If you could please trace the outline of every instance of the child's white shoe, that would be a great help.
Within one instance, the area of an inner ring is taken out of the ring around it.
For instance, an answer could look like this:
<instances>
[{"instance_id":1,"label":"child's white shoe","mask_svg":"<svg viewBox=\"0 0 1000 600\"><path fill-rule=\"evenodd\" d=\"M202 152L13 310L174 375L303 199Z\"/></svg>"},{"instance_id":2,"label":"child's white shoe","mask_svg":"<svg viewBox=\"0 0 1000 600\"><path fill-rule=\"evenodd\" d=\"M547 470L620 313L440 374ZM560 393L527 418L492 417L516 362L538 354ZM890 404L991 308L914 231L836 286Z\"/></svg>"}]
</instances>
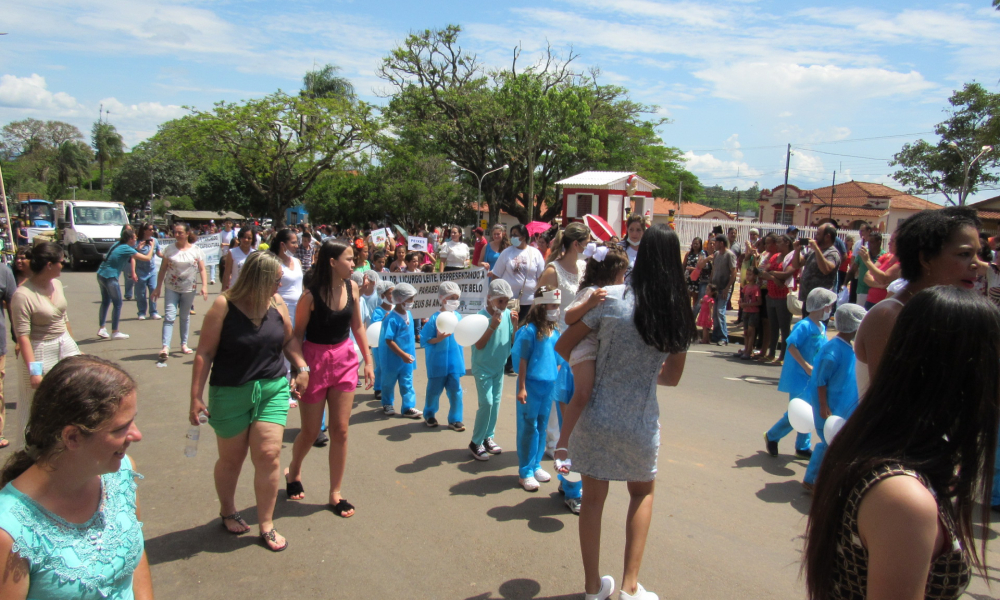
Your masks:
<instances>
[{"instance_id":1,"label":"child's white shoe","mask_svg":"<svg viewBox=\"0 0 1000 600\"><path fill-rule=\"evenodd\" d=\"M533 492L539 490L539 483L535 477L527 477L529 478L519 479L519 483L526 491Z\"/></svg>"},{"instance_id":2,"label":"child's white shoe","mask_svg":"<svg viewBox=\"0 0 1000 600\"><path fill-rule=\"evenodd\" d=\"M551 481L551 474L540 468L534 471L534 477L537 481L543 483Z\"/></svg>"},{"instance_id":3,"label":"child's white shoe","mask_svg":"<svg viewBox=\"0 0 1000 600\"><path fill-rule=\"evenodd\" d=\"M654 593L645 590L641 584L637 584L637 588L635 594L629 594L622 590L619 593L619 600L658 600L658 596Z\"/></svg>"},{"instance_id":4,"label":"child's white shoe","mask_svg":"<svg viewBox=\"0 0 1000 600\"><path fill-rule=\"evenodd\" d=\"M614 579L610 576L603 576L601 579L601 590L596 594L585 594L585 600L607 600L614 593Z\"/></svg>"}]
</instances>

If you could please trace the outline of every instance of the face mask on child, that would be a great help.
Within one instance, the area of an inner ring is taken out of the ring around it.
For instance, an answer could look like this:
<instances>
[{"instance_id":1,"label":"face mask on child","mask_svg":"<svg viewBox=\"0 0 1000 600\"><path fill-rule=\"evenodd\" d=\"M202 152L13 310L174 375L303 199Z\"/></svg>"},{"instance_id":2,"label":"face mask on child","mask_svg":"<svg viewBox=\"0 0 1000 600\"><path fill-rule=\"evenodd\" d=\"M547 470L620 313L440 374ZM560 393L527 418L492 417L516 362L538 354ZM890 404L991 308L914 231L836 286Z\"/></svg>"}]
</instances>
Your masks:
<instances>
[{"instance_id":1,"label":"face mask on child","mask_svg":"<svg viewBox=\"0 0 1000 600\"><path fill-rule=\"evenodd\" d=\"M443 308L447 311L457 311L460 305L460 300L446 300L443 304Z\"/></svg>"},{"instance_id":2,"label":"face mask on child","mask_svg":"<svg viewBox=\"0 0 1000 600\"><path fill-rule=\"evenodd\" d=\"M404 310L409 311L413 308L414 303L411 299L410 301L404 301L403 306Z\"/></svg>"},{"instance_id":3,"label":"face mask on child","mask_svg":"<svg viewBox=\"0 0 1000 600\"><path fill-rule=\"evenodd\" d=\"M826 308L823 313L820 320L823 321L830 319L832 311L832 309L830 308Z\"/></svg>"},{"instance_id":4,"label":"face mask on child","mask_svg":"<svg viewBox=\"0 0 1000 600\"><path fill-rule=\"evenodd\" d=\"M546 316L547 320L551 322L555 322L559 320L560 313L560 309L550 309L546 311Z\"/></svg>"},{"instance_id":5,"label":"face mask on child","mask_svg":"<svg viewBox=\"0 0 1000 600\"><path fill-rule=\"evenodd\" d=\"M633 247L638 247L640 244L641 240L639 241L633 241L630 239L629 238L628 243Z\"/></svg>"},{"instance_id":6,"label":"face mask on child","mask_svg":"<svg viewBox=\"0 0 1000 600\"><path fill-rule=\"evenodd\" d=\"M510 240L512 246L515 247L519 247L521 243L521 241L519 237L511 237Z\"/></svg>"}]
</instances>

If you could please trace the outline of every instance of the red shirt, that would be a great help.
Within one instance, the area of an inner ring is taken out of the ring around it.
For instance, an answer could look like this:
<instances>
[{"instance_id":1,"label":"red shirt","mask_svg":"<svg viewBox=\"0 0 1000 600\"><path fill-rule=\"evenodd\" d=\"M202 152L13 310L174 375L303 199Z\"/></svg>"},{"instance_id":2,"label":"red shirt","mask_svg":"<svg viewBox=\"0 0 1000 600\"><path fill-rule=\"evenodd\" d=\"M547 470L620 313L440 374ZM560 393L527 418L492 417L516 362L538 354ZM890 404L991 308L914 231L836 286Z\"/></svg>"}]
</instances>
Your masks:
<instances>
[{"instance_id":1,"label":"red shirt","mask_svg":"<svg viewBox=\"0 0 1000 600\"><path fill-rule=\"evenodd\" d=\"M887 290L883 288L870 287L867 297L867 301L874 304L883 300L887 297ZM876 263L879 269L884 272L897 262L893 254L886 253L879 257Z\"/></svg>"},{"instance_id":2,"label":"red shirt","mask_svg":"<svg viewBox=\"0 0 1000 600\"><path fill-rule=\"evenodd\" d=\"M483 249L487 243L485 236L482 236L475 244L473 253L472 262L472 266L477 266L483 261L481 261Z\"/></svg>"},{"instance_id":3,"label":"red shirt","mask_svg":"<svg viewBox=\"0 0 1000 600\"><path fill-rule=\"evenodd\" d=\"M745 303L756 303L760 301L760 289L758 285L754 284L747 284L742 291L742 301ZM752 306L747 305L742 308L745 313L759 313L761 306L757 304Z\"/></svg>"},{"instance_id":4,"label":"red shirt","mask_svg":"<svg viewBox=\"0 0 1000 600\"><path fill-rule=\"evenodd\" d=\"M773 281L767 281L768 298L782 299L786 298L788 291L788 287L784 284ZM769 272L783 272L782 264L784 257L777 252L768 260Z\"/></svg>"}]
</instances>

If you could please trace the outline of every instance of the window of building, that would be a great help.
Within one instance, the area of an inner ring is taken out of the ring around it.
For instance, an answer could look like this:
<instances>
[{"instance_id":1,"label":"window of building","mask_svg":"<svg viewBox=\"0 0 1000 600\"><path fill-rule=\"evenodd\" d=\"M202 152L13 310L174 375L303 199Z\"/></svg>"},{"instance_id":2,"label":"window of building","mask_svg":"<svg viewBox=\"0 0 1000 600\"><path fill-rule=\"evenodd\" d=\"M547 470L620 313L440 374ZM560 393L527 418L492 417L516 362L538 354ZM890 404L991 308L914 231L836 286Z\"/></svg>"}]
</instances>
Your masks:
<instances>
[{"instance_id":1,"label":"window of building","mask_svg":"<svg viewBox=\"0 0 1000 600\"><path fill-rule=\"evenodd\" d=\"M577 194L576 211L575 218L581 218L588 214L592 213L593 196L588 194Z\"/></svg>"}]
</instances>

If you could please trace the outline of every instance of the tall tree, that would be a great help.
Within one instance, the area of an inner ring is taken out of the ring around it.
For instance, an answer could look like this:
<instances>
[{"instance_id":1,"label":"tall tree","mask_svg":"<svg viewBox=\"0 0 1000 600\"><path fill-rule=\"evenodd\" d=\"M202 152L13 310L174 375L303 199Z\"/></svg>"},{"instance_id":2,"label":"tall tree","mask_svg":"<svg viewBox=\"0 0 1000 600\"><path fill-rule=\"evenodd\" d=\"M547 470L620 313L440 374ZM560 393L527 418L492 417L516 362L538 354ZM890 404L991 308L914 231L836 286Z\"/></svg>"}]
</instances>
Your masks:
<instances>
[{"instance_id":1,"label":"tall tree","mask_svg":"<svg viewBox=\"0 0 1000 600\"><path fill-rule=\"evenodd\" d=\"M984 184L991 184L1000 181L995 171L1000 164L1000 94L989 92L979 83L968 83L949 98L948 118L934 127L939 139L936 145L922 140L905 144L888 165L900 168L892 175L895 180L907 186L910 193L940 192L950 204L964 205L968 196Z\"/></svg>"},{"instance_id":2,"label":"tall tree","mask_svg":"<svg viewBox=\"0 0 1000 600\"><path fill-rule=\"evenodd\" d=\"M193 111L192 115L164 124L156 137L179 158L202 167L222 162L232 166L262 199L264 212L278 223L283 223L285 210L303 197L323 172L347 168L362 158L377 130L377 124L370 106L362 102L350 102L341 98L307 98L279 93L240 103L219 102L212 111Z\"/></svg>"},{"instance_id":3,"label":"tall tree","mask_svg":"<svg viewBox=\"0 0 1000 600\"><path fill-rule=\"evenodd\" d=\"M112 169L124 157L125 147L122 137L113 125L108 122L100 120L93 125L91 141L99 167L99 178L100 190L104 191L104 175L105 165Z\"/></svg>"},{"instance_id":4,"label":"tall tree","mask_svg":"<svg viewBox=\"0 0 1000 600\"><path fill-rule=\"evenodd\" d=\"M85 177L89 177L92 154L90 147L81 141L75 140L73 141L65 141L59 145L55 158L56 178L61 185L68 186L74 179L79 186Z\"/></svg>"},{"instance_id":5,"label":"tall tree","mask_svg":"<svg viewBox=\"0 0 1000 600\"><path fill-rule=\"evenodd\" d=\"M328 64L318 70L307 72L303 79L303 88L300 93L304 97L313 99L318 98L336 98L348 100L354 100L356 96L354 85L347 79L337 75L342 69L337 66Z\"/></svg>"},{"instance_id":6,"label":"tall tree","mask_svg":"<svg viewBox=\"0 0 1000 600\"><path fill-rule=\"evenodd\" d=\"M154 138L140 144L126 154L111 180L111 199L123 203L131 209L145 209L146 203L151 200L153 195L157 197L172 196L193 196L198 173L183 162L168 153Z\"/></svg>"}]
</instances>

